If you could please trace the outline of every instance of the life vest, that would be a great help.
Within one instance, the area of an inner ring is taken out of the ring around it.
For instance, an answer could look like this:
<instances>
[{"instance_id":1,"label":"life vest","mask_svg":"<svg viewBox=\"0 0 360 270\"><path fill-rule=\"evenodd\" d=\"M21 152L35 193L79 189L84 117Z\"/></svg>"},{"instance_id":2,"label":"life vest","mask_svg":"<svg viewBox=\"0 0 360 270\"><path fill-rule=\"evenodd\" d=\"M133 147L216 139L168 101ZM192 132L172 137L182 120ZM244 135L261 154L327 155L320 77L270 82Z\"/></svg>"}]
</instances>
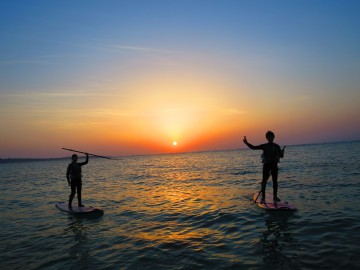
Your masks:
<instances>
[{"instance_id":1,"label":"life vest","mask_svg":"<svg viewBox=\"0 0 360 270\"><path fill-rule=\"evenodd\" d=\"M262 161L262 163L267 164L276 164L280 161L280 157L281 153L280 154L281 149L280 148L277 144L272 143L268 143L263 145L263 154L261 155Z\"/></svg>"},{"instance_id":2,"label":"life vest","mask_svg":"<svg viewBox=\"0 0 360 270\"><path fill-rule=\"evenodd\" d=\"M69 171L69 175L70 179L81 179L82 174L81 167L78 163L71 163L68 165Z\"/></svg>"}]
</instances>

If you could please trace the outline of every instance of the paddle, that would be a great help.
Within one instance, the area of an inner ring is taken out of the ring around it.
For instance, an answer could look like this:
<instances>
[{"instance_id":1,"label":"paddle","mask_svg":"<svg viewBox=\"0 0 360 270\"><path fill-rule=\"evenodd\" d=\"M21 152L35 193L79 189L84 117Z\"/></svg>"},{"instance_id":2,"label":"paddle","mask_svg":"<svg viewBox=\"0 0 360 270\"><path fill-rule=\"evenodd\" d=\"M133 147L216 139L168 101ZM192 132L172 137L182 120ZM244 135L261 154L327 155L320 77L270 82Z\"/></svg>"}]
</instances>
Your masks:
<instances>
[{"instance_id":1,"label":"paddle","mask_svg":"<svg viewBox=\"0 0 360 270\"><path fill-rule=\"evenodd\" d=\"M256 203L259 196L262 191L262 189L261 189L258 194L255 200L253 201Z\"/></svg>"},{"instance_id":2,"label":"paddle","mask_svg":"<svg viewBox=\"0 0 360 270\"><path fill-rule=\"evenodd\" d=\"M112 160L111 159L110 157L102 156L94 154L89 153L76 150L66 148L62 148L63 150L72 151L70 152L75 152L79 153L86 154L93 156L103 158L108 159Z\"/></svg>"}]
</instances>

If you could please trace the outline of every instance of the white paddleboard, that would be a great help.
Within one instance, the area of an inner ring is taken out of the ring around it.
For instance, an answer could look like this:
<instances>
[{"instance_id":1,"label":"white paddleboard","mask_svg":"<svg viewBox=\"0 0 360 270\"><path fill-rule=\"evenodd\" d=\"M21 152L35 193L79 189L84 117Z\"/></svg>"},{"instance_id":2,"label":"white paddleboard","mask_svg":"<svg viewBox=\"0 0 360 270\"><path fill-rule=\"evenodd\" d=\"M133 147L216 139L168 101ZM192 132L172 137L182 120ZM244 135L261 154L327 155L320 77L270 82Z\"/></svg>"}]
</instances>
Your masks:
<instances>
[{"instance_id":1,"label":"white paddleboard","mask_svg":"<svg viewBox=\"0 0 360 270\"><path fill-rule=\"evenodd\" d=\"M261 193L259 197L259 193L255 193L253 196L253 200L257 205L259 207L266 210L275 211L280 211L278 210L285 211L297 211L297 208L293 205L287 202L288 201L274 202L273 200L273 196L272 194L267 192L266 195L266 199L264 203L261 202Z\"/></svg>"},{"instance_id":2,"label":"white paddleboard","mask_svg":"<svg viewBox=\"0 0 360 270\"><path fill-rule=\"evenodd\" d=\"M57 202L55 205L60 211L68 213L74 215L96 215L101 216L104 214L103 210L90 206L78 207L74 204L73 204L71 209L68 208L68 202Z\"/></svg>"}]
</instances>

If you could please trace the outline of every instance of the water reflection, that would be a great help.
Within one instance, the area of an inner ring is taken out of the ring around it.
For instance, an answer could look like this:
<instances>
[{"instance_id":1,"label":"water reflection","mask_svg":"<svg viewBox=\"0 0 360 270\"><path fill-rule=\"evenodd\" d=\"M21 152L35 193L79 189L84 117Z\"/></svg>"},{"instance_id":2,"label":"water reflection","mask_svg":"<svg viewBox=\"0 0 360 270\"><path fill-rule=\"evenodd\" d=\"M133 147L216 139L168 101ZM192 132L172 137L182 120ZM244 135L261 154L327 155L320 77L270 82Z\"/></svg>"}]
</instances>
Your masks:
<instances>
[{"instance_id":1,"label":"water reflection","mask_svg":"<svg viewBox=\"0 0 360 270\"><path fill-rule=\"evenodd\" d=\"M73 234L73 243L70 247L69 254L71 257L83 260L87 260L89 257L88 235L89 231L90 233L90 228L83 223L83 219L76 218L74 217L70 217L68 226L65 230L66 235L67 234Z\"/></svg>"},{"instance_id":2,"label":"water reflection","mask_svg":"<svg viewBox=\"0 0 360 270\"><path fill-rule=\"evenodd\" d=\"M261 251L263 255L263 260L265 269L299 269L299 267L296 255L296 240L293 235L291 227L291 218L294 214L291 212L287 212L282 212L266 213L266 217L265 221L266 229L262 234L260 241L261 247Z\"/></svg>"}]
</instances>

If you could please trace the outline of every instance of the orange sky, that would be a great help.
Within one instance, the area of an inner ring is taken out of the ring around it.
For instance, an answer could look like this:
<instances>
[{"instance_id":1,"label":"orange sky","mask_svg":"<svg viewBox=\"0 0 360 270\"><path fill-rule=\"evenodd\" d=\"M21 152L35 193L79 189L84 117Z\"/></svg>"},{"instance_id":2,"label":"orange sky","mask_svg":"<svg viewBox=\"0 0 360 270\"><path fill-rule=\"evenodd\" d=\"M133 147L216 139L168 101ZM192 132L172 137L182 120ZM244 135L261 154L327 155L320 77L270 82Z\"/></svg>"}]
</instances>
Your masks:
<instances>
[{"instance_id":1,"label":"orange sky","mask_svg":"<svg viewBox=\"0 0 360 270\"><path fill-rule=\"evenodd\" d=\"M266 130L273 130L280 145L352 140L360 139L360 75L359 28L354 26L359 17L354 6L330 4L325 7L315 4L303 9L293 5L279 6L268 13L270 6L266 1L259 5L234 1L227 5L216 2L205 7L195 2L190 10L178 2L177 9L165 2L160 6L154 6L145 1L141 3L148 12L137 18L138 5L115 3L99 12L95 4L84 11L78 4L71 13L64 2L62 9L51 3L36 7L22 2L23 10L10 3L4 7L7 11L0 22L3 27L0 45L0 118L0 158L15 157L60 157L68 155L61 147L72 148L104 155L123 155L165 153L242 148L244 134L254 144L264 143ZM343 9L346 17L338 13L339 8ZM318 13L318 8L328 11Z\"/></svg>"}]
</instances>

